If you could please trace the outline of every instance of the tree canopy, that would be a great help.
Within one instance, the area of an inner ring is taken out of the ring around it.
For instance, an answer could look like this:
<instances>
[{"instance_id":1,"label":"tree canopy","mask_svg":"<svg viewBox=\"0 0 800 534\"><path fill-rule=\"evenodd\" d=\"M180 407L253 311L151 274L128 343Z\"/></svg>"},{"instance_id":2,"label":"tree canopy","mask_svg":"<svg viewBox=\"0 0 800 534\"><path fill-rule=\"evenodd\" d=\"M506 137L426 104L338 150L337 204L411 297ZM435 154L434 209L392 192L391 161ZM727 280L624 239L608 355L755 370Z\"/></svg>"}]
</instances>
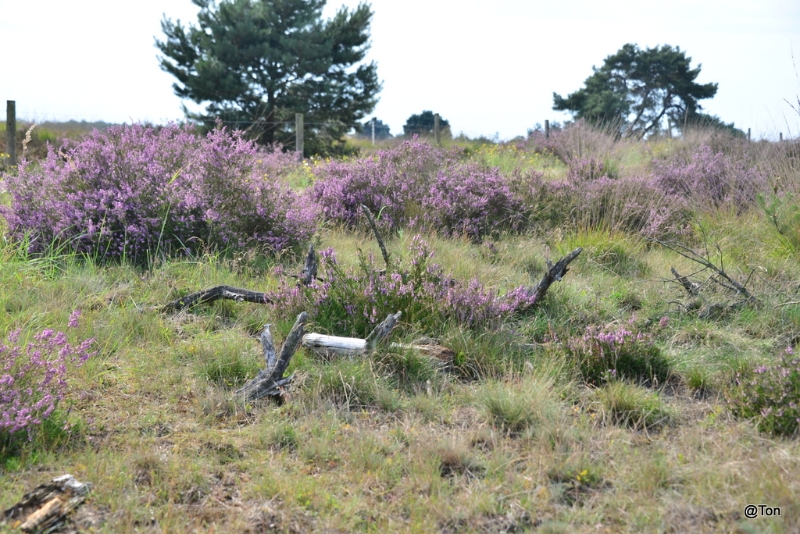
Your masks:
<instances>
[{"instance_id":1,"label":"tree canopy","mask_svg":"<svg viewBox=\"0 0 800 534\"><path fill-rule=\"evenodd\" d=\"M434 125L435 115L431 110L426 110L419 114L412 114L407 120L403 128L405 136L418 135L434 135ZM450 126L448 121L440 117L439 125L441 133Z\"/></svg>"},{"instance_id":2,"label":"tree canopy","mask_svg":"<svg viewBox=\"0 0 800 534\"><path fill-rule=\"evenodd\" d=\"M576 119L584 119L590 122L619 125L621 134L628 137L643 137L659 128L663 118L669 118L679 127L688 121L695 121L702 108L697 101L713 97L717 90L717 83L698 84L694 81L700 73L701 65L691 69L691 59L678 47L665 46L641 49L636 44L626 44L618 52L605 58L603 66L598 69L593 66L593 74L586 79L584 87L566 97L554 93L554 110L571 112Z\"/></svg>"},{"instance_id":3,"label":"tree canopy","mask_svg":"<svg viewBox=\"0 0 800 534\"><path fill-rule=\"evenodd\" d=\"M291 146L294 141L294 114L303 112L305 125L305 149L307 153L336 153L341 147L344 134L356 126L374 107L381 87L375 62L361 63L369 48L369 29L372 13L369 4L361 4L351 12L343 6L330 20L323 20L322 15L325 0L220 0L192 0L200 9L197 26L184 26L165 17L161 27L167 39L155 43L163 55L159 57L161 68L178 79L173 85L176 95L206 105L204 113L192 113L184 106L186 115L211 127L218 119L235 128L248 130L263 144L282 143Z\"/></svg>"}]
</instances>

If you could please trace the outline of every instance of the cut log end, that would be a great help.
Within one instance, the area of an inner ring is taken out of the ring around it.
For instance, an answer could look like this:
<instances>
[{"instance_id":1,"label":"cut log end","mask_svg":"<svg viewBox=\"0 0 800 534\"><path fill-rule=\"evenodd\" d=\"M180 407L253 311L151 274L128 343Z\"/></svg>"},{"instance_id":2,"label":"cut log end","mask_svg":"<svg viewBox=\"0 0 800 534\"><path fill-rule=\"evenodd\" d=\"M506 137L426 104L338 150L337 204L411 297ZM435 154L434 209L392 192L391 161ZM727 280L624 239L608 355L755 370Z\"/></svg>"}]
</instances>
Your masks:
<instances>
[{"instance_id":1,"label":"cut log end","mask_svg":"<svg viewBox=\"0 0 800 534\"><path fill-rule=\"evenodd\" d=\"M58 530L69 514L83 503L90 492L91 484L78 482L72 475L63 475L41 485L27 494L18 503L3 512L4 523L25 532L52 532Z\"/></svg>"}]
</instances>

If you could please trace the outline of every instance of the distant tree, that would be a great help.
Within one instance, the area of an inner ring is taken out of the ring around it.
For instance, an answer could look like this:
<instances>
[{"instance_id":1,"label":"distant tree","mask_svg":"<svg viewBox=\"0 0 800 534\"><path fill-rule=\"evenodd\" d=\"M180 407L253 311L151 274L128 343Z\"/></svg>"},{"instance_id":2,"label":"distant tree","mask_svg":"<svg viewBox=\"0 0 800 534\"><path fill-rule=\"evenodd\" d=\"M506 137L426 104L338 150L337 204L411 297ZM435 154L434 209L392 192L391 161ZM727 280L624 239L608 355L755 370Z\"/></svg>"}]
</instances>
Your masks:
<instances>
[{"instance_id":1,"label":"distant tree","mask_svg":"<svg viewBox=\"0 0 800 534\"><path fill-rule=\"evenodd\" d=\"M389 126L378 119L375 119L375 139L388 139L392 137ZM360 135L367 138L371 138L372 134L372 120L370 119L361 124L361 128Z\"/></svg>"},{"instance_id":2,"label":"distant tree","mask_svg":"<svg viewBox=\"0 0 800 534\"><path fill-rule=\"evenodd\" d=\"M669 118L679 127L699 114L699 100L713 97L717 90L717 83L698 84L694 81L700 73L701 65L694 69L690 68L691 59L680 48L667 45L641 50L636 44L626 44L616 53L606 58L602 67L593 69L594 73L585 80L585 87L565 97L554 93L554 110L571 112L575 119L584 119L592 123L619 124L621 136L630 137L643 137L658 128L663 118Z\"/></svg>"},{"instance_id":3,"label":"distant tree","mask_svg":"<svg viewBox=\"0 0 800 534\"><path fill-rule=\"evenodd\" d=\"M183 107L189 118L201 121L210 129L218 118L236 128L249 129L262 144L293 143L294 113L303 113L305 125L305 149L307 153L332 153L343 147L343 135L353 128L373 109L381 86L374 63L360 64L369 48L369 26L372 15L369 4L361 4L351 12L342 7L330 21L321 19L325 0L220 0L192 0L200 9L197 26L183 26L166 18L161 23L166 40L155 43L163 55L158 58L162 69L176 77L178 81L173 86L176 95L206 105L205 113L191 113Z\"/></svg>"},{"instance_id":4,"label":"distant tree","mask_svg":"<svg viewBox=\"0 0 800 534\"><path fill-rule=\"evenodd\" d=\"M434 112L426 110L419 114L415 114L410 116L403 127L404 133L405 136L420 135L434 135ZM440 132L447 130L449 133L449 122L441 117L440 118Z\"/></svg>"}]
</instances>

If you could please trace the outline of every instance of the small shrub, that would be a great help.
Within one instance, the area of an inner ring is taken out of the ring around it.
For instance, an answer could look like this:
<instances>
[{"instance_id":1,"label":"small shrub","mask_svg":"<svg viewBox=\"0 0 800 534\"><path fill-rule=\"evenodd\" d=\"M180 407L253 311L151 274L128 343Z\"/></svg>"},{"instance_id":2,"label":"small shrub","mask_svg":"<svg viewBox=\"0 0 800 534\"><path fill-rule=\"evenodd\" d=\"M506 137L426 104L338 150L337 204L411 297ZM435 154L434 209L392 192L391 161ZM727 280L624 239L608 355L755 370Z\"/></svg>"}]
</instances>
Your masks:
<instances>
[{"instance_id":1,"label":"small shrub","mask_svg":"<svg viewBox=\"0 0 800 534\"><path fill-rule=\"evenodd\" d=\"M460 442L451 442L437 445L431 452L438 461L439 472L442 477L453 477L465 475L469 478L477 478L483 475L486 468L466 445Z\"/></svg>"},{"instance_id":2,"label":"small shrub","mask_svg":"<svg viewBox=\"0 0 800 534\"><path fill-rule=\"evenodd\" d=\"M667 424L672 420L674 416L671 410L663 403L658 394L636 385L620 380L612 380L594 392L604 409L606 416L615 424L638 428L650 428Z\"/></svg>"},{"instance_id":3,"label":"small shrub","mask_svg":"<svg viewBox=\"0 0 800 534\"><path fill-rule=\"evenodd\" d=\"M615 178L607 172L605 163L601 160L592 157L588 159L583 159L573 158L568 161L569 169L567 173L567 180L573 183L587 183L602 178Z\"/></svg>"},{"instance_id":4,"label":"small shrub","mask_svg":"<svg viewBox=\"0 0 800 534\"><path fill-rule=\"evenodd\" d=\"M341 361L321 367L318 376L311 378L312 384L310 391L316 399L329 402L350 409L358 409L369 406L375 406L379 389L387 387L383 380L376 376L369 361L363 360L359 361Z\"/></svg>"},{"instance_id":5,"label":"small shrub","mask_svg":"<svg viewBox=\"0 0 800 534\"><path fill-rule=\"evenodd\" d=\"M216 351L201 364L199 371L201 377L219 386L232 388L242 386L248 380L256 376L260 369L258 361L253 358L248 357L237 351L228 351L222 352Z\"/></svg>"},{"instance_id":6,"label":"small shrub","mask_svg":"<svg viewBox=\"0 0 800 534\"><path fill-rule=\"evenodd\" d=\"M575 176L559 181L545 181L541 172L528 171L523 173L514 173L510 179L510 186L525 208L528 226L538 227L585 230L623 231L639 233L647 237L661 237L684 233L687 226L689 213L685 199L673 194L666 194L651 178L633 177L622 179L613 179L603 176L587 181Z\"/></svg>"},{"instance_id":7,"label":"small shrub","mask_svg":"<svg viewBox=\"0 0 800 534\"><path fill-rule=\"evenodd\" d=\"M285 423L281 423L269 429L265 440L268 445L280 450L297 450L301 440L295 428L291 424Z\"/></svg>"},{"instance_id":8,"label":"small shrub","mask_svg":"<svg viewBox=\"0 0 800 534\"><path fill-rule=\"evenodd\" d=\"M569 506L584 501L591 492L599 490L608 485L602 475L602 470L582 455L578 454L569 457L558 465L550 468L547 472L548 479L556 485L555 496Z\"/></svg>"},{"instance_id":9,"label":"small shrub","mask_svg":"<svg viewBox=\"0 0 800 534\"><path fill-rule=\"evenodd\" d=\"M79 343L69 343L67 334L46 328L33 336L33 341L23 345L18 344L21 334L19 330L9 333L4 344L0 344L0 353L3 361L0 373L0 442L9 441L16 432L27 431L30 438L34 429L52 416L59 403L64 400L68 384L68 368L78 368L95 353L89 351L95 339L85 340ZM70 315L69 328L77 328L80 312L76 310Z\"/></svg>"},{"instance_id":10,"label":"small shrub","mask_svg":"<svg viewBox=\"0 0 800 534\"><path fill-rule=\"evenodd\" d=\"M568 354L576 363L584 380L592 384L598 384L610 379L626 379L653 384L662 383L668 379L670 374L670 365L659 348L655 346L650 336L642 333L634 333L624 328L608 330L590 326L582 337L570 339L567 344Z\"/></svg>"},{"instance_id":11,"label":"small shrub","mask_svg":"<svg viewBox=\"0 0 800 534\"><path fill-rule=\"evenodd\" d=\"M797 434L800 427L800 359L794 355L794 351L790 346L781 358L780 362L772 366L760 366L751 372L743 372L737 373L736 385L727 392L727 400L732 411L736 416L744 418L754 418L760 431L776 435L791 436Z\"/></svg>"},{"instance_id":12,"label":"small shrub","mask_svg":"<svg viewBox=\"0 0 800 534\"><path fill-rule=\"evenodd\" d=\"M755 203L757 194L765 189L767 181L766 176L755 168L748 166L745 162L733 160L721 152L714 152L708 145L703 145L687 160L679 157L653 161L653 168L656 184L666 193L681 196L702 206L717 207L724 205L732 205L739 210L747 209Z\"/></svg>"},{"instance_id":13,"label":"small shrub","mask_svg":"<svg viewBox=\"0 0 800 534\"><path fill-rule=\"evenodd\" d=\"M560 406L552 379L536 377L532 377L513 385L511 390L512 384L497 384L484 388L479 397L479 401L489 423L512 435L518 435L538 425L554 422L560 411Z\"/></svg>"},{"instance_id":14,"label":"small shrub","mask_svg":"<svg viewBox=\"0 0 800 534\"><path fill-rule=\"evenodd\" d=\"M790 250L795 252L800 251L800 202L796 194L787 193L779 195L777 194L772 194L768 197L763 194L759 194L756 200L759 207L764 213L767 219L776 230Z\"/></svg>"}]
</instances>

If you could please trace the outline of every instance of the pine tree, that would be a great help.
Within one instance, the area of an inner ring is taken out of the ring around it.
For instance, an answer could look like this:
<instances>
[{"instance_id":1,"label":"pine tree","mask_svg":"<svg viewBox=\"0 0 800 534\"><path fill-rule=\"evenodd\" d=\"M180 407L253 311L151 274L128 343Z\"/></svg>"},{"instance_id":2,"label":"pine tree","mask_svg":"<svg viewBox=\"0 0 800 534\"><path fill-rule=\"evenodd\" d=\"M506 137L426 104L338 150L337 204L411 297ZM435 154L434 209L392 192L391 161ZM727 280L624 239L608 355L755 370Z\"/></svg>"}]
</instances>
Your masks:
<instances>
[{"instance_id":1,"label":"pine tree","mask_svg":"<svg viewBox=\"0 0 800 534\"><path fill-rule=\"evenodd\" d=\"M191 113L183 106L188 118L200 121L210 129L219 118L225 125L250 131L262 144L280 143L291 147L294 143L294 113L304 113L306 153L332 154L342 151L344 134L357 125L374 107L381 87L375 62L361 63L369 48L369 29L372 13L368 4L361 4L351 11L343 7L330 20L323 20L322 15L325 0L221 0L218 5L214 0L192 0L200 9L197 26L184 26L165 17L161 27L167 39L155 43L164 56L159 56L160 66L178 80L172 85L177 96L205 105L205 113Z\"/></svg>"},{"instance_id":2,"label":"pine tree","mask_svg":"<svg viewBox=\"0 0 800 534\"><path fill-rule=\"evenodd\" d=\"M717 83L698 84L694 81L700 73L701 66L691 69L691 60L680 48L667 45L641 50L636 44L626 44L616 53L606 58L602 67L593 69L594 73L584 81L586 86L564 98L554 92L554 110L572 112L574 117L596 123L619 125L621 135L628 137L642 137L657 129L664 118L669 118L677 125L699 118L699 100L713 97L717 90Z\"/></svg>"}]
</instances>

